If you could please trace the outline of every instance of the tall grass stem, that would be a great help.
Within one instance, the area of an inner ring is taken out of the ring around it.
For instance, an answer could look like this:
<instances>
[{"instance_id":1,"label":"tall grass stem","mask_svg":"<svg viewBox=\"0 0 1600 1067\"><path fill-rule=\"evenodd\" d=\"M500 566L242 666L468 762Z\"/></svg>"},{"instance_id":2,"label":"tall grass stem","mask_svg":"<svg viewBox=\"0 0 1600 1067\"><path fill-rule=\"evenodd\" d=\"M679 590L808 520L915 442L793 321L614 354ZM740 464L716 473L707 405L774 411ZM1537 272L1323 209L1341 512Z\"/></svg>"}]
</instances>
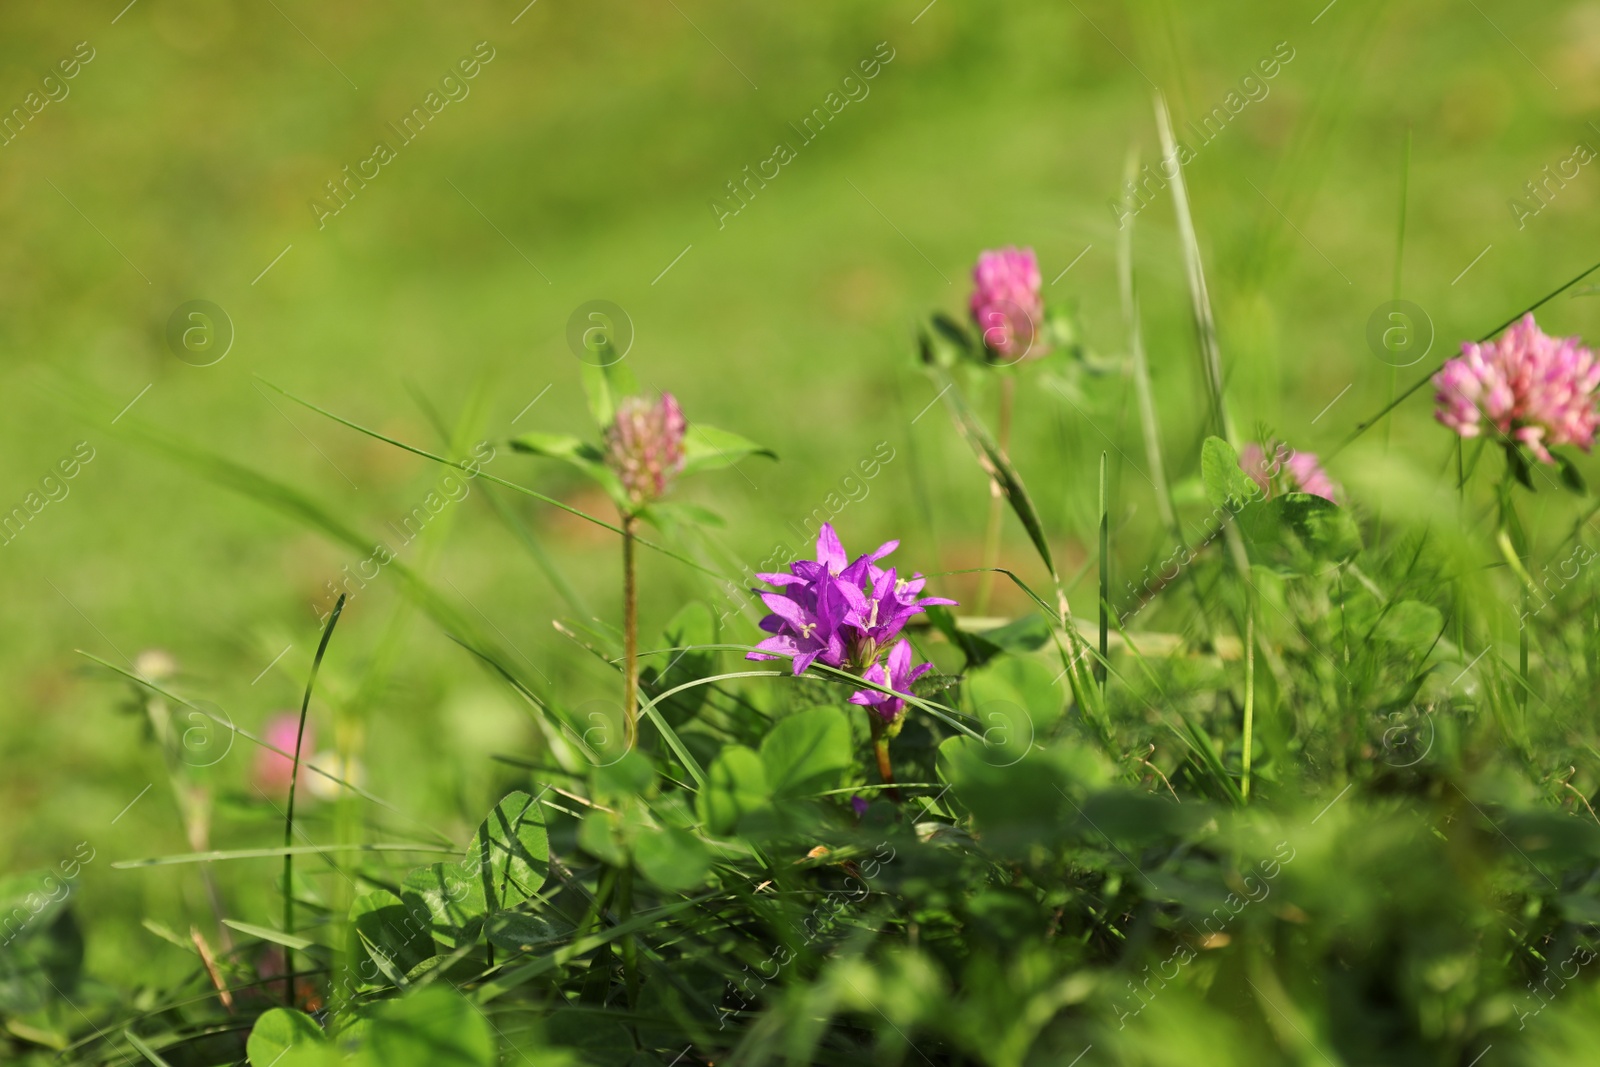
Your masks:
<instances>
[{"instance_id":1,"label":"tall grass stem","mask_svg":"<svg viewBox=\"0 0 1600 1067\"><path fill-rule=\"evenodd\" d=\"M1100 457L1099 472L1099 507L1100 511L1099 538L1100 563L1099 568L1099 660L1096 664L1094 674L1100 685L1103 699L1107 682L1108 633L1110 604L1109 597L1111 574L1108 485L1108 453L1103 450Z\"/></svg>"},{"instance_id":2,"label":"tall grass stem","mask_svg":"<svg viewBox=\"0 0 1600 1067\"><path fill-rule=\"evenodd\" d=\"M1147 358L1143 343L1142 326L1132 261L1132 238L1134 221L1131 216L1119 232L1118 249L1119 287L1132 364L1134 382L1139 408L1146 458L1155 492L1158 515L1180 543L1184 540L1171 498L1171 490L1166 476ZM1128 181L1136 180L1138 173L1138 153L1131 150L1124 171Z\"/></svg>"},{"instance_id":3,"label":"tall grass stem","mask_svg":"<svg viewBox=\"0 0 1600 1067\"><path fill-rule=\"evenodd\" d=\"M622 515L624 627L624 740L626 749L631 750L637 742L638 647L637 590L634 529L638 518L631 513Z\"/></svg>"},{"instance_id":4,"label":"tall grass stem","mask_svg":"<svg viewBox=\"0 0 1600 1067\"><path fill-rule=\"evenodd\" d=\"M990 479L990 501L984 547L983 574L975 612L981 616L987 613L995 579L995 569L998 565L1003 515L1003 491L998 480ZM1004 374L1001 380L997 428L999 451L1008 461L1016 379L1010 374Z\"/></svg>"},{"instance_id":5,"label":"tall grass stem","mask_svg":"<svg viewBox=\"0 0 1600 1067\"><path fill-rule=\"evenodd\" d=\"M286 850L292 846L298 775L301 759L301 750L309 705L315 682L334 629L342 613L347 595L341 594L330 614L316 651L300 710L287 802L284 836L284 846ZM284 857L283 877L284 907L283 925L285 933L292 937L295 931L293 909L293 853L286 851ZM285 968L286 1002L292 1008L295 1002L295 972L294 949L285 945Z\"/></svg>"},{"instance_id":6,"label":"tall grass stem","mask_svg":"<svg viewBox=\"0 0 1600 1067\"><path fill-rule=\"evenodd\" d=\"M1254 692L1255 656L1254 633L1255 595L1248 595L1245 640L1245 687L1243 729L1242 776L1241 794L1247 802L1250 795L1253 744Z\"/></svg>"}]
</instances>

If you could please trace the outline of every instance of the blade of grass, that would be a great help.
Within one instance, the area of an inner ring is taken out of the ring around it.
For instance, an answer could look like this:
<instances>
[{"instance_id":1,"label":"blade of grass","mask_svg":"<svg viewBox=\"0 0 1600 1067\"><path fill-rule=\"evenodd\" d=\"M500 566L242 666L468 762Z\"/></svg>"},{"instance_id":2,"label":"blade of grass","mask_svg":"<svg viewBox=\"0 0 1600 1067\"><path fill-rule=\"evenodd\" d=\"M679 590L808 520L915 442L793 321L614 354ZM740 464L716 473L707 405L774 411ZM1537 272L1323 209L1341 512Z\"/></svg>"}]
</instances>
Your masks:
<instances>
[{"instance_id":1,"label":"blade of grass","mask_svg":"<svg viewBox=\"0 0 1600 1067\"><path fill-rule=\"evenodd\" d=\"M344 418L287 391L264 379L258 379L265 385L289 399L353 430L429 460L464 471L468 469L463 463L452 462L444 457L410 445ZM542 501L577 517L620 535L622 531L621 527L594 516L554 498L480 469L476 476ZM639 538L638 543L698 570L721 580L722 576L695 561L653 541Z\"/></svg>"},{"instance_id":2,"label":"blade of grass","mask_svg":"<svg viewBox=\"0 0 1600 1067\"><path fill-rule=\"evenodd\" d=\"M1220 435L1237 449L1239 445L1226 405L1219 348L1212 310L1204 274L1203 263L1190 211L1188 196L1164 96L1157 90L1155 94L1155 109L1164 160L1173 173L1170 183L1173 196L1185 268L1191 299L1191 309L1197 331L1203 374L1208 389L1214 421Z\"/></svg>"},{"instance_id":3,"label":"blade of grass","mask_svg":"<svg viewBox=\"0 0 1600 1067\"><path fill-rule=\"evenodd\" d=\"M579 938L550 954L508 971L485 983L474 992L473 999L480 1005L487 1004L515 988L620 937L643 930L662 920L719 895L714 891L696 897L676 902L648 912L637 913L626 922L613 925L600 932Z\"/></svg>"},{"instance_id":4,"label":"blade of grass","mask_svg":"<svg viewBox=\"0 0 1600 1067\"><path fill-rule=\"evenodd\" d=\"M556 591L578 615L585 618L592 617L594 613L558 567L554 563L548 552L522 519L499 494L485 486L483 493L501 520L516 537Z\"/></svg>"},{"instance_id":5,"label":"blade of grass","mask_svg":"<svg viewBox=\"0 0 1600 1067\"><path fill-rule=\"evenodd\" d=\"M1242 747L1242 777L1241 796L1243 800L1248 801L1250 793L1253 746L1253 730L1255 683L1254 651L1255 631L1254 623L1255 615L1253 595L1247 608L1245 642L1246 675Z\"/></svg>"},{"instance_id":6,"label":"blade of grass","mask_svg":"<svg viewBox=\"0 0 1600 1067\"><path fill-rule=\"evenodd\" d=\"M1215 419L1224 439L1237 450L1239 443L1226 404L1218 340L1204 272L1204 265L1190 211L1187 190L1164 96L1156 90L1155 107L1163 154L1173 174L1170 184L1178 220L1193 315ZM1250 562L1236 523L1225 522L1224 539L1233 565L1248 590L1247 599L1255 594ZM1210 630L1208 615L1202 610L1203 623Z\"/></svg>"},{"instance_id":7,"label":"blade of grass","mask_svg":"<svg viewBox=\"0 0 1600 1067\"><path fill-rule=\"evenodd\" d=\"M957 429L973 449L984 471L1007 499L1052 577L1056 577L1057 569L1043 530L1041 519L1019 476L1004 453L969 407L960 392L945 375L940 378L950 386L941 393L951 413Z\"/></svg>"},{"instance_id":8,"label":"blade of grass","mask_svg":"<svg viewBox=\"0 0 1600 1067\"><path fill-rule=\"evenodd\" d=\"M224 918L224 924L240 932L284 947L287 953L297 950L305 951L318 947L316 942L286 932ZM292 973L289 978L293 978Z\"/></svg>"},{"instance_id":9,"label":"blade of grass","mask_svg":"<svg viewBox=\"0 0 1600 1067\"><path fill-rule=\"evenodd\" d=\"M126 1030L124 1035L132 1046L151 1064L155 1067L173 1067L170 1063L162 1057L130 1030Z\"/></svg>"},{"instance_id":10,"label":"blade of grass","mask_svg":"<svg viewBox=\"0 0 1600 1067\"><path fill-rule=\"evenodd\" d=\"M953 708L931 702L908 693L903 693L870 680L818 662L813 665L819 672L833 676L856 688L869 689L898 697L907 704L929 713L951 728L974 740L983 741L983 735L958 720L955 716L965 714Z\"/></svg>"},{"instance_id":11,"label":"blade of grass","mask_svg":"<svg viewBox=\"0 0 1600 1067\"><path fill-rule=\"evenodd\" d=\"M276 510L359 553L370 554L378 542L357 532L304 493L240 464L136 424L127 430L128 435L171 459L199 472L203 477ZM540 709L555 710L556 702L523 672L508 665L512 658L484 634L411 567L392 555L382 570L397 577L402 592L413 599L441 630L504 674L516 678L520 687L536 695Z\"/></svg>"},{"instance_id":12,"label":"blade of grass","mask_svg":"<svg viewBox=\"0 0 1600 1067\"><path fill-rule=\"evenodd\" d=\"M292 847L297 788L303 738L308 709L317 676L333 633L344 608L346 596L341 594L333 607L317 648L305 690L300 711L288 793L283 846L287 850ZM294 933L293 902L294 898L292 881L294 852L285 851L283 858L284 904L284 930L291 938ZM288 1006L293 1008L295 1004L294 988L295 968L293 947L285 947L286 995Z\"/></svg>"},{"instance_id":13,"label":"blade of grass","mask_svg":"<svg viewBox=\"0 0 1600 1067\"><path fill-rule=\"evenodd\" d=\"M1119 289L1132 362L1134 383L1139 406L1146 457L1160 518L1172 533L1181 540L1182 534L1171 498L1171 491L1166 477L1147 359L1143 342L1141 319L1132 259L1132 239L1135 217L1130 215L1119 232L1118 247ZM1138 171L1137 150L1130 150L1124 176L1130 181L1136 180Z\"/></svg>"},{"instance_id":14,"label":"blade of grass","mask_svg":"<svg viewBox=\"0 0 1600 1067\"><path fill-rule=\"evenodd\" d=\"M978 595L976 609L978 614L986 614L993 586L993 568L998 564L1002 531L1002 492L998 481L991 479L990 486L991 491L987 527L985 535L983 563L985 571ZM1016 381L1014 374L1000 371L999 405L997 418L998 436L998 453L1009 461L1009 450Z\"/></svg>"},{"instance_id":15,"label":"blade of grass","mask_svg":"<svg viewBox=\"0 0 1600 1067\"><path fill-rule=\"evenodd\" d=\"M1051 577L1057 596L1057 603L1053 612L1062 628L1076 640L1076 630L1070 624L1072 616L1062 583L1037 510L1018 474L1007 457L990 436L952 381L941 372L938 376L948 386L941 393L959 432L969 444L992 483L999 486L1025 530ZM1004 569L996 567L996 571L1007 573Z\"/></svg>"},{"instance_id":16,"label":"blade of grass","mask_svg":"<svg viewBox=\"0 0 1600 1067\"><path fill-rule=\"evenodd\" d=\"M1110 605L1109 598L1111 561L1110 556L1109 511L1107 476L1108 453L1103 450L1100 457L1099 474L1099 507L1100 511L1099 534L1099 612L1098 645L1100 662L1094 666L1095 679L1100 683L1103 699L1107 678L1105 664L1108 654L1108 633Z\"/></svg>"},{"instance_id":17,"label":"blade of grass","mask_svg":"<svg viewBox=\"0 0 1600 1067\"><path fill-rule=\"evenodd\" d=\"M300 855L315 855L334 852L385 852L459 854L460 848L416 843L358 843L354 844L303 845L283 847L231 850L216 850L113 862L110 866L115 869L131 869L184 864L218 862L240 859L275 858L289 854Z\"/></svg>"},{"instance_id":18,"label":"blade of grass","mask_svg":"<svg viewBox=\"0 0 1600 1067\"><path fill-rule=\"evenodd\" d=\"M1444 365L1443 361L1408 387L1370 418L1360 423L1326 455L1330 461L1346 447L1375 425L1413 394L1431 381ZM1485 343L1527 314L1536 310L1600 268L1600 260L1477 338L1477 343Z\"/></svg>"},{"instance_id":19,"label":"blade of grass","mask_svg":"<svg viewBox=\"0 0 1600 1067\"><path fill-rule=\"evenodd\" d=\"M289 759L292 754L275 746L246 730L165 688L126 669L81 649L75 651L89 660L142 686L181 706L205 717L217 724L263 748ZM355 784L308 762L306 769L413 823L443 841L450 840L445 834L420 822L395 805Z\"/></svg>"}]
</instances>

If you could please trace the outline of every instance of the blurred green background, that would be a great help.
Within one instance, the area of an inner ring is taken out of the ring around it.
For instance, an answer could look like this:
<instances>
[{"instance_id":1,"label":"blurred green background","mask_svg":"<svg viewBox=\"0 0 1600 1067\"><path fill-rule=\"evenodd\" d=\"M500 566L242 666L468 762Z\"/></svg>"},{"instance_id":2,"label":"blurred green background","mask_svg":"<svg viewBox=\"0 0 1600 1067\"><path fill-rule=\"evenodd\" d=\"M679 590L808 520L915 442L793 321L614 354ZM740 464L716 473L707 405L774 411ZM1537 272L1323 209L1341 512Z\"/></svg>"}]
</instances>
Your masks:
<instances>
[{"instance_id":1,"label":"blurred green background","mask_svg":"<svg viewBox=\"0 0 1600 1067\"><path fill-rule=\"evenodd\" d=\"M81 880L93 971L113 978L190 965L137 924L148 913L180 930L205 911L196 867L114 872L110 861L188 850L166 771L120 681L74 653L81 648L118 663L161 648L179 664L175 687L252 729L300 698L329 581L360 557L156 454L123 431L151 426L296 485L375 538L437 487L442 469L338 426L264 388L256 375L361 423L428 448L442 448L424 400L467 439L501 443L489 470L604 515L604 499L560 470L502 447L520 429L591 434L566 327L579 304L603 298L625 309L636 335L628 360L646 387L675 391L689 416L759 439L782 457L694 481L684 494L728 519L691 547L724 574L755 567L883 441L895 456L836 520L851 550L901 537L900 565L930 571L978 565L988 490L948 421L913 358L914 327L932 309L964 315L968 270L979 250L1015 242L1038 249L1049 301L1076 306L1085 344L1110 365L1125 353L1113 207L1130 149L1157 158L1152 89L1165 91L1180 129L1221 105L1275 51L1291 59L1186 167L1237 420L1322 453L1442 357L1599 259L1592 221L1600 178L1588 164L1538 206L1523 187L1600 137L1600 4L1299 2L1215 5L1133 2L740 5L719 0L353 5L117 0L5 9L0 109L29 108L61 60L94 55L0 150L5 420L0 509L20 504L80 441L95 457L0 553L6 581L0 700L0 870L54 866L87 839L97 852ZM341 722L374 791L459 839L513 770L488 758L533 744L529 718L466 653L405 607L388 575L351 601L312 710L322 746ZM1164 555L1127 377L1115 374L1023 377L1014 454L1074 575L1090 552L1100 451L1112 455L1118 566L1130 575ZM572 704L613 690L604 667L550 626L574 613L476 488L401 555L529 659ZM1139 212L1133 244L1168 467L1180 481L1195 470L1204 404L1170 199ZM1332 465L1373 511L1425 515L1452 443L1428 418L1426 389ZM599 619L616 622L619 566L610 534L502 492ZM245 787L252 756L242 741L213 767L186 771L218 800L210 839L221 848L272 842L276 815ZM1438 336L1422 363L1396 372L1367 347L1368 319L1396 291L1429 315ZM204 368L178 360L164 338L173 310L197 298L223 307L237 335L225 359ZM644 556L644 632L651 636L685 599L723 595L681 564ZM493 57L408 145L388 131L483 41ZM791 131L883 43L894 57L809 145ZM783 140L799 153L736 217L720 219L710 203ZM320 228L311 202L385 138L398 155ZM275 868L219 868L228 912L261 918ZM1580 288L1540 312L1550 332L1591 331L1598 303ZM1403 269L1395 264L1407 135L1411 142ZM1008 524L1006 561L1037 578L1021 532ZM977 582L961 575L934 584L971 603ZM998 590L996 611L1024 611L1022 598ZM1519 224L1511 197L1541 208ZM728 637L754 639L750 615Z\"/></svg>"}]
</instances>

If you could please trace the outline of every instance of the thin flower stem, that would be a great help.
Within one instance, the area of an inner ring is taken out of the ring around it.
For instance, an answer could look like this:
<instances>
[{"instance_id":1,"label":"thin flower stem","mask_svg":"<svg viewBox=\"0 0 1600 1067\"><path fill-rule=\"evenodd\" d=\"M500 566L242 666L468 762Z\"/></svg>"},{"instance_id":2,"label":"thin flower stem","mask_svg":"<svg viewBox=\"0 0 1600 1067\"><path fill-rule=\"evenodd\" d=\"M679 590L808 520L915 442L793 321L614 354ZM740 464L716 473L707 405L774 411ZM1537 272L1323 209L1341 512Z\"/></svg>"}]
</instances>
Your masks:
<instances>
[{"instance_id":1,"label":"thin flower stem","mask_svg":"<svg viewBox=\"0 0 1600 1067\"><path fill-rule=\"evenodd\" d=\"M1529 591L1531 581L1525 569L1531 561L1527 535L1516 510L1514 476L1510 461L1512 455L1508 450L1508 465L1500 487L1502 536L1508 537L1515 560L1516 578L1520 587L1519 644L1519 675L1522 685L1518 688L1517 701L1519 711L1525 718L1529 685L1529 627L1527 623L1530 602Z\"/></svg>"},{"instance_id":2,"label":"thin flower stem","mask_svg":"<svg viewBox=\"0 0 1600 1067\"><path fill-rule=\"evenodd\" d=\"M901 794L895 784L889 753L888 742L886 738L881 738L874 742L874 746L879 772L885 786L885 792L894 800L898 802L901 798Z\"/></svg>"},{"instance_id":3,"label":"thin flower stem","mask_svg":"<svg viewBox=\"0 0 1600 1067\"><path fill-rule=\"evenodd\" d=\"M873 747L880 776L885 786L885 793L893 800L897 802L901 800L901 795L895 783L889 751L889 739L884 735L885 725L875 712L869 711Z\"/></svg>"},{"instance_id":4,"label":"thin flower stem","mask_svg":"<svg viewBox=\"0 0 1600 1067\"><path fill-rule=\"evenodd\" d=\"M1241 795L1247 802L1250 794L1253 738L1254 696L1254 597L1250 596L1247 608L1245 643L1246 671L1244 716L1243 725L1243 772Z\"/></svg>"},{"instance_id":5,"label":"thin flower stem","mask_svg":"<svg viewBox=\"0 0 1600 1067\"><path fill-rule=\"evenodd\" d=\"M637 1011L640 989L636 939L632 933L621 938L621 954L623 958L626 994L630 1010ZM632 865L619 869L617 895L618 923L625 923L632 917L633 899L633 870ZM633 1034L636 1043L639 1037L635 1028Z\"/></svg>"},{"instance_id":6,"label":"thin flower stem","mask_svg":"<svg viewBox=\"0 0 1600 1067\"><path fill-rule=\"evenodd\" d=\"M624 737L626 749L631 750L637 742L638 642L637 637L637 589L635 559L635 530L636 516L625 513L622 518L624 625Z\"/></svg>"},{"instance_id":7,"label":"thin flower stem","mask_svg":"<svg viewBox=\"0 0 1600 1067\"><path fill-rule=\"evenodd\" d=\"M976 608L977 615L986 615L994 584L994 569L998 564L1003 515L1003 492L998 478L990 478L990 502L984 552L983 573ZM1006 374L1001 380L998 420L998 445L1000 453L1008 461L1015 387L1015 377Z\"/></svg>"},{"instance_id":8,"label":"thin flower stem","mask_svg":"<svg viewBox=\"0 0 1600 1067\"><path fill-rule=\"evenodd\" d=\"M297 783L305 725L310 701L316 678L333 632L342 612L346 596L341 594L330 614L317 649L300 710L287 803L284 838L284 846L287 851L292 845ZM293 852L286 851L284 857L284 914L283 925L286 934L293 936L294 932L292 871L293 873ZM294 949L285 945L285 972L286 1002L291 1009L295 1004L295 976Z\"/></svg>"},{"instance_id":9,"label":"thin flower stem","mask_svg":"<svg viewBox=\"0 0 1600 1067\"><path fill-rule=\"evenodd\" d=\"M1521 594L1521 618L1524 624L1519 627L1519 666L1522 685L1518 690L1519 709L1525 717L1529 687L1529 628L1526 624L1530 603L1528 590L1524 582Z\"/></svg>"},{"instance_id":10,"label":"thin flower stem","mask_svg":"<svg viewBox=\"0 0 1600 1067\"><path fill-rule=\"evenodd\" d=\"M1015 389L1015 377L1008 374L1002 378L1000 400L998 436L999 449L1009 462L1010 435Z\"/></svg>"},{"instance_id":11,"label":"thin flower stem","mask_svg":"<svg viewBox=\"0 0 1600 1067\"><path fill-rule=\"evenodd\" d=\"M1111 576L1108 486L1107 472L1108 454L1102 450L1099 471L1099 497L1100 513L1099 536L1099 660L1094 667L1094 674L1100 685L1103 701L1107 682L1109 593Z\"/></svg>"}]
</instances>

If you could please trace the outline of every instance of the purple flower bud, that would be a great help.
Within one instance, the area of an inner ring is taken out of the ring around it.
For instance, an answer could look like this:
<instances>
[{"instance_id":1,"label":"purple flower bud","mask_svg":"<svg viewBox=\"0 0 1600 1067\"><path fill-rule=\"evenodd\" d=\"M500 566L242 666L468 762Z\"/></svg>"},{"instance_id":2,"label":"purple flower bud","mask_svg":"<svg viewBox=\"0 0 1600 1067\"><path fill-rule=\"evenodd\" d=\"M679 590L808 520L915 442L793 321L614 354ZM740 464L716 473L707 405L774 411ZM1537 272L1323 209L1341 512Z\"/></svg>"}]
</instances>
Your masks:
<instances>
[{"instance_id":1,"label":"purple flower bud","mask_svg":"<svg viewBox=\"0 0 1600 1067\"><path fill-rule=\"evenodd\" d=\"M685 464L684 441L687 424L673 394L664 393L655 405L640 397L625 398L618 404L614 422L605 430L606 464L617 474L630 501L636 506L647 504L665 494Z\"/></svg>"},{"instance_id":2,"label":"purple flower bud","mask_svg":"<svg viewBox=\"0 0 1600 1067\"><path fill-rule=\"evenodd\" d=\"M1043 324L1042 280L1034 252L1029 248L1019 249L1009 246L1003 249L982 252L973 271L974 289L970 299L970 309L985 348L1004 362L1014 362L1030 357L1042 356L1046 351L1040 336Z\"/></svg>"}]
</instances>

